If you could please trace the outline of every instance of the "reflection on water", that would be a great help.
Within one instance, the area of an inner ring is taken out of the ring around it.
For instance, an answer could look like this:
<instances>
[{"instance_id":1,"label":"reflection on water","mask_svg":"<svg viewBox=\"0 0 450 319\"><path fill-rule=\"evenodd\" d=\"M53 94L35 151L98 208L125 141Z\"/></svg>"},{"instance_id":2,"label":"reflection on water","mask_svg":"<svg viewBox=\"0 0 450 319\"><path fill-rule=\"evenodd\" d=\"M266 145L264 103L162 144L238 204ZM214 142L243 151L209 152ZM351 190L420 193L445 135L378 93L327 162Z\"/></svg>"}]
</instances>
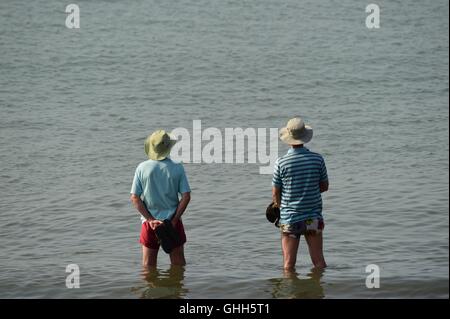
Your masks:
<instances>
[{"instance_id":1,"label":"reflection on water","mask_svg":"<svg viewBox=\"0 0 450 319\"><path fill-rule=\"evenodd\" d=\"M323 274L324 270L313 268L310 273L305 276L308 278L299 278L299 274L294 271L285 271L282 278L274 278L269 280L272 286L272 298L293 299L317 299L324 298L324 291L320 281Z\"/></svg>"},{"instance_id":2,"label":"reflection on water","mask_svg":"<svg viewBox=\"0 0 450 319\"><path fill-rule=\"evenodd\" d=\"M181 266L170 266L170 268L166 270L160 270L154 267L146 268L143 269L142 274L145 284L142 288L138 289L140 293L141 298L151 299L166 298L175 299L184 298L188 292L188 289L184 288L184 276L185 268Z\"/></svg>"}]
</instances>

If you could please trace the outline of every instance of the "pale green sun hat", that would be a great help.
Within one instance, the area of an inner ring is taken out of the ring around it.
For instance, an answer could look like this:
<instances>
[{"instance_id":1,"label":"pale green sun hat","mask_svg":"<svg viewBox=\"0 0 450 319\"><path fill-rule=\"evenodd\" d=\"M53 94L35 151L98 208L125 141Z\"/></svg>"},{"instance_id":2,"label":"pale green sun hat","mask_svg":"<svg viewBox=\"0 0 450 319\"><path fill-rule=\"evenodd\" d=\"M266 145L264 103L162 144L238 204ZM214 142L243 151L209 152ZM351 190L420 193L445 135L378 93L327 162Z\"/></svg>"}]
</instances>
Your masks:
<instances>
[{"instance_id":1,"label":"pale green sun hat","mask_svg":"<svg viewBox=\"0 0 450 319\"><path fill-rule=\"evenodd\" d=\"M280 130L280 139L285 143L291 145L295 145L306 144L312 139L313 135L313 130L311 126L305 125L304 121L299 117L294 117L288 121L287 125Z\"/></svg>"},{"instance_id":2,"label":"pale green sun hat","mask_svg":"<svg viewBox=\"0 0 450 319\"><path fill-rule=\"evenodd\" d=\"M145 152L150 159L155 160L162 160L168 157L173 146L177 141L173 135L163 130L157 130L146 138L144 146Z\"/></svg>"}]
</instances>

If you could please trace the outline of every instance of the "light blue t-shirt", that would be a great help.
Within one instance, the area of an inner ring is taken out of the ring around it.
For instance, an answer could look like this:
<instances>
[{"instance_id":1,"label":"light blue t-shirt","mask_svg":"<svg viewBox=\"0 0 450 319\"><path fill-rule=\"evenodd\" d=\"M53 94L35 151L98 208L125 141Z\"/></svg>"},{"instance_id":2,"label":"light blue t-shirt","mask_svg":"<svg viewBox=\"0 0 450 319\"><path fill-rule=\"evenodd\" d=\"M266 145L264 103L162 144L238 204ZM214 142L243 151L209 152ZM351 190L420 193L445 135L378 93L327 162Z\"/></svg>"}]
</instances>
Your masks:
<instances>
[{"instance_id":1,"label":"light blue t-shirt","mask_svg":"<svg viewBox=\"0 0 450 319\"><path fill-rule=\"evenodd\" d=\"M139 164L136 170L131 190L131 193L141 197L153 217L159 220L170 219L175 212L179 202L179 194L191 191L185 172L183 165L173 161L169 158L159 161L149 159ZM146 219L141 216L142 223Z\"/></svg>"}]
</instances>

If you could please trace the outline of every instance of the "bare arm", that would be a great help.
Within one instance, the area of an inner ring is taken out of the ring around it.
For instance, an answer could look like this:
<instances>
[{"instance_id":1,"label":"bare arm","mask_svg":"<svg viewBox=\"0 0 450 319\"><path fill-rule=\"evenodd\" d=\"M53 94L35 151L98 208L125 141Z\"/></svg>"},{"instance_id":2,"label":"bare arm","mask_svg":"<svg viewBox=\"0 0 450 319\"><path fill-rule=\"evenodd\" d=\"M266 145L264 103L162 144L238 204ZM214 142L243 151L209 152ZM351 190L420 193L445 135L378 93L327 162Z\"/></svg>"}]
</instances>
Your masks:
<instances>
[{"instance_id":1,"label":"bare arm","mask_svg":"<svg viewBox=\"0 0 450 319\"><path fill-rule=\"evenodd\" d=\"M272 200L274 203L276 207L280 207L281 203L281 188L276 187L272 187Z\"/></svg>"},{"instance_id":2,"label":"bare arm","mask_svg":"<svg viewBox=\"0 0 450 319\"><path fill-rule=\"evenodd\" d=\"M151 221L155 219L148 211L141 199L138 195L134 194L132 194L130 199L134 206L139 212L147 221Z\"/></svg>"},{"instance_id":3,"label":"bare arm","mask_svg":"<svg viewBox=\"0 0 450 319\"><path fill-rule=\"evenodd\" d=\"M178 205L174 216L172 219L173 226L174 225L176 225L178 221L181 217L182 215L185 211L191 199L190 192L186 192L182 194L182 197Z\"/></svg>"},{"instance_id":4,"label":"bare arm","mask_svg":"<svg viewBox=\"0 0 450 319\"><path fill-rule=\"evenodd\" d=\"M328 179L327 181L320 182L319 184L320 192L322 193L328 191L329 185Z\"/></svg>"}]
</instances>

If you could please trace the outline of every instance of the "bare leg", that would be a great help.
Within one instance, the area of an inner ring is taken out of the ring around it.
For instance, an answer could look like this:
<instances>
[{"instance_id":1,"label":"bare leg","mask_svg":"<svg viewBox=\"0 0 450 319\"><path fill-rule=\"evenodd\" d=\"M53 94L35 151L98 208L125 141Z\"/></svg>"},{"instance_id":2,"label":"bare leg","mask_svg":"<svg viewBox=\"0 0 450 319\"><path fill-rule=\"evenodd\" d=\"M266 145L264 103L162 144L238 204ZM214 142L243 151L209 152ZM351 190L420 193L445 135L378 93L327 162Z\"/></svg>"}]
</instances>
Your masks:
<instances>
[{"instance_id":1,"label":"bare leg","mask_svg":"<svg viewBox=\"0 0 450 319\"><path fill-rule=\"evenodd\" d=\"M142 245L143 251L143 260L142 260L144 268L145 267L156 267L157 261L158 249L151 249Z\"/></svg>"},{"instance_id":2,"label":"bare leg","mask_svg":"<svg viewBox=\"0 0 450 319\"><path fill-rule=\"evenodd\" d=\"M282 234L282 247L284 263L284 269L287 270L294 270L296 262L299 243L299 239L291 237L290 236L286 234Z\"/></svg>"},{"instance_id":3,"label":"bare leg","mask_svg":"<svg viewBox=\"0 0 450 319\"><path fill-rule=\"evenodd\" d=\"M186 263L184 253L184 247L182 244L180 247L174 248L170 254L171 265L182 266L184 266Z\"/></svg>"},{"instance_id":4,"label":"bare leg","mask_svg":"<svg viewBox=\"0 0 450 319\"><path fill-rule=\"evenodd\" d=\"M307 242L310 255L312 263L313 263L316 268L323 268L327 267L323 254L323 237L321 231L320 233L316 233L308 234L304 235Z\"/></svg>"}]
</instances>

